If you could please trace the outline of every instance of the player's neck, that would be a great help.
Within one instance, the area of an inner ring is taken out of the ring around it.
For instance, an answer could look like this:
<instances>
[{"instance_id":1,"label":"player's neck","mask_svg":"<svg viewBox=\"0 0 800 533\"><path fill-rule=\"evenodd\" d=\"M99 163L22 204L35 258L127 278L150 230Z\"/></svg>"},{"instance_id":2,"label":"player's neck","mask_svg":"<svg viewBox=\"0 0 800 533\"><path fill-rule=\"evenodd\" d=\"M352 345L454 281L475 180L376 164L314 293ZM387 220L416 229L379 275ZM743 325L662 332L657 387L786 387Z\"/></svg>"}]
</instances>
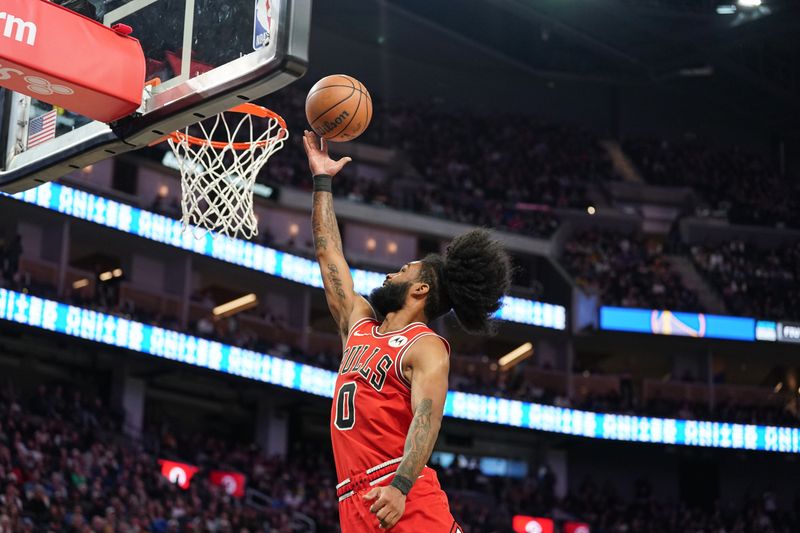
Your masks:
<instances>
[{"instance_id":1,"label":"player's neck","mask_svg":"<svg viewBox=\"0 0 800 533\"><path fill-rule=\"evenodd\" d=\"M399 311L387 314L383 321L378 328L378 332L382 334L403 329L410 324L416 322L426 323L424 314L413 310L402 309Z\"/></svg>"}]
</instances>

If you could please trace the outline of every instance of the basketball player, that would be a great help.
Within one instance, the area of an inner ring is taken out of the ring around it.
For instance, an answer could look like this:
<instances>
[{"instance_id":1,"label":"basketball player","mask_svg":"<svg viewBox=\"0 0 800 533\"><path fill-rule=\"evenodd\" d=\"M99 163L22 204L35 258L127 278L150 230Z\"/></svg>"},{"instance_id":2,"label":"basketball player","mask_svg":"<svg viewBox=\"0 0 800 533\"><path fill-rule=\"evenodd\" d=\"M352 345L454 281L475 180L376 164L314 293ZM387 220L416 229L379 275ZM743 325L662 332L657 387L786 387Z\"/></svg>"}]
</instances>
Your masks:
<instances>
[{"instance_id":1,"label":"basketball player","mask_svg":"<svg viewBox=\"0 0 800 533\"><path fill-rule=\"evenodd\" d=\"M449 344L425 325L452 310L465 330L478 334L491 331L491 320L510 284L510 262L506 251L483 230L475 230L455 238L444 256L434 254L402 266L398 272L387 275L383 285L372 292L369 302L354 291L353 281L345 259L332 200L332 179L351 159L331 160L325 142L306 130L304 144L314 182L312 221L316 254L321 270L328 304L343 340L344 352L337 378L331 412L331 436L338 479L337 492L342 533L372 532L390 528L397 533L453 533L461 531L450 512L447 497L441 489L435 471L426 466L438 436L448 386Z\"/></svg>"}]
</instances>

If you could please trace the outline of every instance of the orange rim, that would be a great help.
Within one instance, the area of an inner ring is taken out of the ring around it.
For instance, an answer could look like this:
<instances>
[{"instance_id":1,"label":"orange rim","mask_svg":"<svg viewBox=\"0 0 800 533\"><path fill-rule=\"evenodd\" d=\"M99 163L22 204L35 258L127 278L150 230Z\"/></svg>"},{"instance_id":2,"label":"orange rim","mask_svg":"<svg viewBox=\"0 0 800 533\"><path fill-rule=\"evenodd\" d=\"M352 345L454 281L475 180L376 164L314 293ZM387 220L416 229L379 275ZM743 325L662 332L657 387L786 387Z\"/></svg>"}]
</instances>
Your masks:
<instances>
[{"instance_id":1,"label":"orange rim","mask_svg":"<svg viewBox=\"0 0 800 533\"><path fill-rule=\"evenodd\" d=\"M246 142L228 143L220 141L214 141L189 135L180 131L176 131L166 136L163 140L171 139L179 143L186 142L191 145L208 145L217 149L223 149L229 146L236 150L242 151L247 150L254 146L260 147L264 147L284 139L288 136L288 130L284 119L276 113L264 107L249 103L243 103L227 111L232 112L257 116L261 118L266 118L275 119L278 123L280 127L279 134L274 138L256 142Z\"/></svg>"}]
</instances>

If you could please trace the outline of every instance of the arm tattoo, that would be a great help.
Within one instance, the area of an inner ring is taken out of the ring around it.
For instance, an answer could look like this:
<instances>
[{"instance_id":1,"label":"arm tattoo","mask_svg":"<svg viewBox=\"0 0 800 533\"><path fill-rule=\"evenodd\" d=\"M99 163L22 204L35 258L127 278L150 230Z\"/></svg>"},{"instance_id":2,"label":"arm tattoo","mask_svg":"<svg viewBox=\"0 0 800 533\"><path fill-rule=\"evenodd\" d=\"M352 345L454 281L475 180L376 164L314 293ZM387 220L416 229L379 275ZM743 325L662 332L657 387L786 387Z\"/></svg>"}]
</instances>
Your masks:
<instances>
[{"instance_id":1,"label":"arm tattoo","mask_svg":"<svg viewBox=\"0 0 800 533\"><path fill-rule=\"evenodd\" d=\"M327 266L329 274L328 276L331 283L337 296L342 300L346 299L345 291L344 293L342 280L339 274L339 270L337 266L330 262Z\"/></svg>"},{"instance_id":2,"label":"arm tattoo","mask_svg":"<svg viewBox=\"0 0 800 533\"><path fill-rule=\"evenodd\" d=\"M405 477L412 482L416 481L430 456L438 436L438 428L434 428L432 422L432 400L426 397L418 405L408 432L404 450L404 456L395 474Z\"/></svg>"},{"instance_id":3,"label":"arm tattoo","mask_svg":"<svg viewBox=\"0 0 800 533\"><path fill-rule=\"evenodd\" d=\"M324 191L315 191L313 195L312 226L315 249L317 253L329 305L334 318L337 322L341 334L346 336L348 329L349 310L346 309L348 296L344 288L344 280L349 281L350 273L344 261L341 238L333 206L332 193Z\"/></svg>"},{"instance_id":4,"label":"arm tattoo","mask_svg":"<svg viewBox=\"0 0 800 533\"><path fill-rule=\"evenodd\" d=\"M333 208L332 193L321 191L313 192L312 227L316 252L327 251L329 243L341 254L342 250L341 238L337 222Z\"/></svg>"}]
</instances>

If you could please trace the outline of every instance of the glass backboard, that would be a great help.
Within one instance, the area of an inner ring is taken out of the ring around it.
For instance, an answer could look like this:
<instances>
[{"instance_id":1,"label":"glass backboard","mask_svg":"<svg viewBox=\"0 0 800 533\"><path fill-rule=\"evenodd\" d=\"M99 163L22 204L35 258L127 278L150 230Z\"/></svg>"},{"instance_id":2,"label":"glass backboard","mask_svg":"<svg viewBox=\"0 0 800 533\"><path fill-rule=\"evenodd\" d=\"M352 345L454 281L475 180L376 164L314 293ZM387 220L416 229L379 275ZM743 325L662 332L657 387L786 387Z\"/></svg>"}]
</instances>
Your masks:
<instances>
[{"instance_id":1,"label":"glass backboard","mask_svg":"<svg viewBox=\"0 0 800 533\"><path fill-rule=\"evenodd\" d=\"M146 146L165 134L278 90L302 76L306 70L312 0L55 0L61 5L110 26L120 23L133 27L133 36L140 41L146 60L146 82L158 79L158 83L149 87L137 113L110 125L94 121L62 109L55 109L56 136L44 142L28 143L32 136L29 126L40 127L43 116L52 117L53 106L6 90L0 99L2 119L0 135L0 191L15 192L26 189L114 155Z\"/></svg>"}]
</instances>

